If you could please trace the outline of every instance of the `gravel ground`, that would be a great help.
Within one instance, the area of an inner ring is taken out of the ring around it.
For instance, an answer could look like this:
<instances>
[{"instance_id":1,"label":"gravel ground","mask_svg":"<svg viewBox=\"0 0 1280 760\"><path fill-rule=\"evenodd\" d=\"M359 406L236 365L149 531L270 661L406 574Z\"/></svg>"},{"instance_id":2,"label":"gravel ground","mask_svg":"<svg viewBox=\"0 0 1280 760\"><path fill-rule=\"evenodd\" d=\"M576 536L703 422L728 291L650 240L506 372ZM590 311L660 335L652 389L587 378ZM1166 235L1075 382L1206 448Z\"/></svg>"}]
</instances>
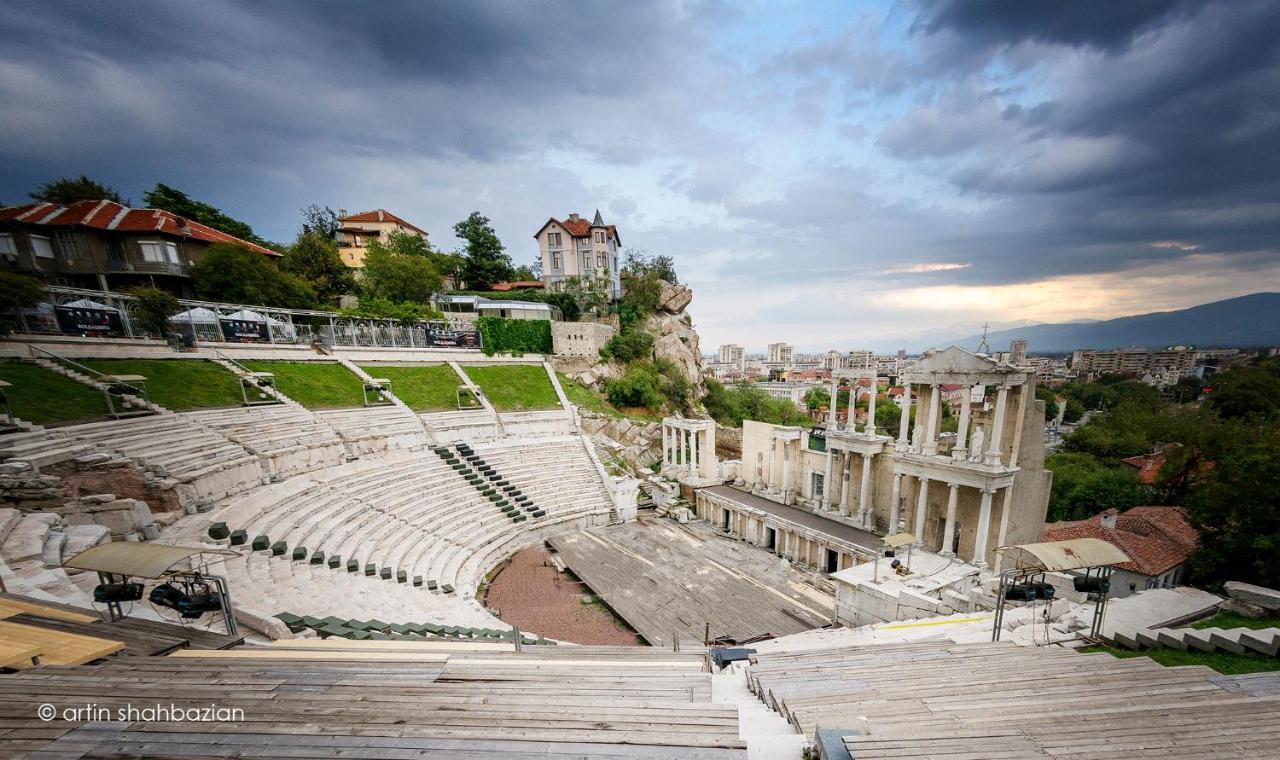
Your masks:
<instances>
[{"instance_id":1,"label":"gravel ground","mask_svg":"<svg viewBox=\"0 0 1280 760\"><path fill-rule=\"evenodd\" d=\"M640 645L636 635L606 608L598 604L583 604L584 600L593 599L588 588L566 574L557 571L542 548L529 548L516 553L491 583L485 601L486 606L499 611L502 620L520 628L522 632L536 634L559 640L588 645Z\"/></svg>"}]
</instances>

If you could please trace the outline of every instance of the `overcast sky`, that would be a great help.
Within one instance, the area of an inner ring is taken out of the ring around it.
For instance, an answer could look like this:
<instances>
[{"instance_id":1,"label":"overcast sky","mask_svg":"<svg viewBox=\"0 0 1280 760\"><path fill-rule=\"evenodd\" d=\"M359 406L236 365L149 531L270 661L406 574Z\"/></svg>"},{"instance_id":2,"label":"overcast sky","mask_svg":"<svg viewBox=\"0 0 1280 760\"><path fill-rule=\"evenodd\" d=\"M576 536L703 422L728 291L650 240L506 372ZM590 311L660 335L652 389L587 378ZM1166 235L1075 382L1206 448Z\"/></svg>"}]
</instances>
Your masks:
<instances>
[{"instance_id":1,"label":"overcast sky","mask_svg":"<svg viewBox=\"0 0 1280 760\"><path fill-rule=\"evenodd\" d=\"M535 258L533 234L548 217L600 210L628 245L671 256L696 295L691 310L706 349L727 341L758 348L773 340L845 349L934 329L966 334L979 324L1100 318L1186 306L1280 286L1280 3L1272 0L1035 2L558 3L3 2L0 18L0 202L19 203L36 183L83 172L137 200L160 180L249 222L268 239L292 240L302 206L314 203L353 211L384 207L427 229L437 246L453 248L452 224L476 209L490 217L516 264Z\"/></svg>"}]
</instances>

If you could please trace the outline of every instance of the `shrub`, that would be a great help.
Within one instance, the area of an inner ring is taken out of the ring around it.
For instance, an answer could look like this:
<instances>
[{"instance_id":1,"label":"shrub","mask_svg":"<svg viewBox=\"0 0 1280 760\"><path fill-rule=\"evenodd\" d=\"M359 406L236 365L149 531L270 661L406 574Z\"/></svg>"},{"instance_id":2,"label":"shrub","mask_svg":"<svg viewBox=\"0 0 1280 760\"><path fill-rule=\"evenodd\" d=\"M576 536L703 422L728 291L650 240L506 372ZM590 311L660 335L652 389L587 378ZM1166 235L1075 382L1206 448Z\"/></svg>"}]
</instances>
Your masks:
<instances>
[{"instance_id":1,"label":"shrub","mask_svg":"<svg viewBox=\"0 0 1280 760\"><path fill-rule=\"evenodd\" d=\"M660 389L661 380L653 365L637 363L631 365L622 377L606 381L605 390L608 401L616 407L643 407L656 410L660 408L664 399Z\"/></svg>"},{"instance_id":2,"label":"shrub","mask_svg":"<svg viewBox=\"0 0 1280 760\"><path fill-rule=\"evenodd\" d=\"M548 354L552 353L551 323L545 320L514 320L491 317L480 317L475 322L482 339L482 348L487 355L509 352L514 353L535 353Z\"/></svg>"},{"instance_id":3,"label":"shrub","mask_svg":"<svg viewBox=\"0 0 1280 760\"><path fill-rule=\"evenodd\" d=\"M131 294L137 298L137 308L136 315L139 323L148 333L163 337L170 330L169 321L171 316L178 312L180 307L176 298L168 292L154 287L140 287L132 290Z\"/></svg>"},{"instance_id":4,"label":"shrub","mask_svg":"<svg viewBox=\"0 0 1280 760\"><path fill-rule=\"evenodd\" d=\"M315 305L316 295L310 285L302 278L279 271L271 260L265 255L251 251L232 243L218 243L208 247L192 270L197 295L202 299L240 304L294 308L310 308Z\"/></svg>"},{"instance_id":5,"label":"shrub","mask_svg":"<svg viewBox=\"0 0 1280 760\"><path fill-rule=\"evenodd\" d=\"M45 297L45 287L31 277L7 271L0 271L0 335L7 335L13 328L12 313L18 309L34 306Z\"/></svg>"},{"instance_id":6,"label":"shrub","mask_svg":"<svg viewBox=\"0 0 1280 760\"><path fill-rule=\"evenodd\" d=\"M600 350L601 357L607 359L613 358L625 362L650 358L654 342L653 336L642 331L632 329L614 335Z\"/></svg>"}]
</instances>

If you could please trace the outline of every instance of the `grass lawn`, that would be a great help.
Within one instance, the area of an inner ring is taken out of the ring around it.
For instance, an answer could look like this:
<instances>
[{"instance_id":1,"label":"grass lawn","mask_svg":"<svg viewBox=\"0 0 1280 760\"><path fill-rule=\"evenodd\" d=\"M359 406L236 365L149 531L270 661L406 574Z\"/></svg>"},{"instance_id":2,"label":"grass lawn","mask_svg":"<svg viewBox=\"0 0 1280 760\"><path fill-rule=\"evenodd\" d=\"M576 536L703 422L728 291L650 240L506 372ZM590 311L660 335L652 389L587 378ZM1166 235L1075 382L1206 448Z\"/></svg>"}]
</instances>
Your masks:
<instances>
[{"instance_id":1,"label":"grass lawn","mask_svg":"<svg viewBox=\"0 0 1280 760\"><path fill-rule=\"evenodd\" d=\"M1200 629L1215 627L1224 629L1239 628L1261 629L1272 627L1280 627L1280 616L1272 616L1256 619L1243 616L1233 612L1221 611L1211 617L1194 623L1190 627Z\"/></svg>"},{"instance_id":2,"label":"grass lawn","mask_svg":"<svg viewBox=\"0 0 1280 760\"><path fill-rule=\"evenodd\" d=\"M367 366L361 365L362 369L374 378L385 378L391 381L393 393L415 411L457 410L457 387L463 382L449 365L411 367Z\"/></svg>"},{"instance_id":3,"label":"grass lawn","mask_svg":"<svg viewBox=\"0 0 1280 760\"><path fill-rule=\"evenodd\" d=\"M247 360L240 363L251 370L275 373L276 387L285 395L307 408L335 408L363 406L362 380L337 362L300 362Z\"/></svg>"},{"instance_id":4,"label":"grass lawn","mask_svg":"<svg viewBox=\"0 0 1280 760\"><path fill-rule=\"evenodd\" d=\"M136 359L88 359L79 362L100 372L119 375L134 374L147 377L146 388L151 401L174 411L235 406L241 405L243 400L237 378L229 371L213 362L201 359L148 360Z\"/></svg>"},{"instance_id":5,"label":"grass lawn","mask_svg":"<svg viewBox=\"0 0 1280 760\"><path fill-rule=\"evenodd\" d=\"M1106 652L1118 658L1147 657L1164 666L1205 665L1224 675L1275 671L1280 670L1280 659L1251 654L1242 655L1224 652L1209 653L1168 649L1143 650L1139 651L1120 649L1104 646L1083 647L1080 652Z\"/></svg>"},{"instance_id":6,"label":"grass lawn","mask_svg":"<svg viewBox=\"0 0 1280 760\"><path fill-rule=\"evenodd\" d=\"M554 409L559 407L559 401L543 367L539 365L513 365L463 366L464 370L482 390L498 411L520 411Z\"/></svg>"},{"instance_id":7,"label":"grass lawn","mask_svg":"<svg viewBox=\"0 0 1280 760\"><path fill-rule=\"evenodd\" d=\"M14 361L0 361L0 379L12 384L5 391L14 415L23 420L43 426L104 419L107 413L106 402L102 393L36 365Z\"/></svg>"},{"instance_id":8,"label":"grass lawn","mask_svg":"<svg viewBox=\"0 0 1280 760\"><path fill-rule=\"evenodd\" d=\"M603 395L583 385L563 374L557 372L557 377L569 401L574 404L588 411L618 417L622 416L621 412L609 404Z\"/></svg>"}]
</instances>

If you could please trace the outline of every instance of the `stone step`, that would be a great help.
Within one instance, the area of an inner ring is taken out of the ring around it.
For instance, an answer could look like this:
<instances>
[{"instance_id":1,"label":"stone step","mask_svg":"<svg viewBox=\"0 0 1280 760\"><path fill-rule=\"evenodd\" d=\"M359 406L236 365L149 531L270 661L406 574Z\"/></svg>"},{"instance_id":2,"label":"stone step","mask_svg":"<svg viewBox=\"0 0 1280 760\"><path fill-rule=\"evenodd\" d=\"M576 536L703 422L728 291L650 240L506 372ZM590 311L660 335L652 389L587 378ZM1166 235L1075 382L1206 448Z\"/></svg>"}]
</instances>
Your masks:
<instances>
[{"instance_id":1,"label":"stone step","mask_svg":"<svg viewBox=\"0 0 1280 760\"><path fill-rule=\"evenodd\" d=\"M1211 629L1210 640L1219 649L1238 654L1244 654L1249 650L1240 640L1241 634L1250 629L1244 628L1236 628L1223 630L1215 629Z\"/></svg>"},{"instance_id":2,"label":"stone step","mask_svg":"<svg viewBox=\"0 0 1280 760\"><path fill-rule=\"evenodd\" d=\"M1240 634L1239 641L1242 645L1257 653L1273 657L1280 655L1280 628L1271 627L1263 629L1252 630L1246 629Z\"/></svg>"}]
</instances>

